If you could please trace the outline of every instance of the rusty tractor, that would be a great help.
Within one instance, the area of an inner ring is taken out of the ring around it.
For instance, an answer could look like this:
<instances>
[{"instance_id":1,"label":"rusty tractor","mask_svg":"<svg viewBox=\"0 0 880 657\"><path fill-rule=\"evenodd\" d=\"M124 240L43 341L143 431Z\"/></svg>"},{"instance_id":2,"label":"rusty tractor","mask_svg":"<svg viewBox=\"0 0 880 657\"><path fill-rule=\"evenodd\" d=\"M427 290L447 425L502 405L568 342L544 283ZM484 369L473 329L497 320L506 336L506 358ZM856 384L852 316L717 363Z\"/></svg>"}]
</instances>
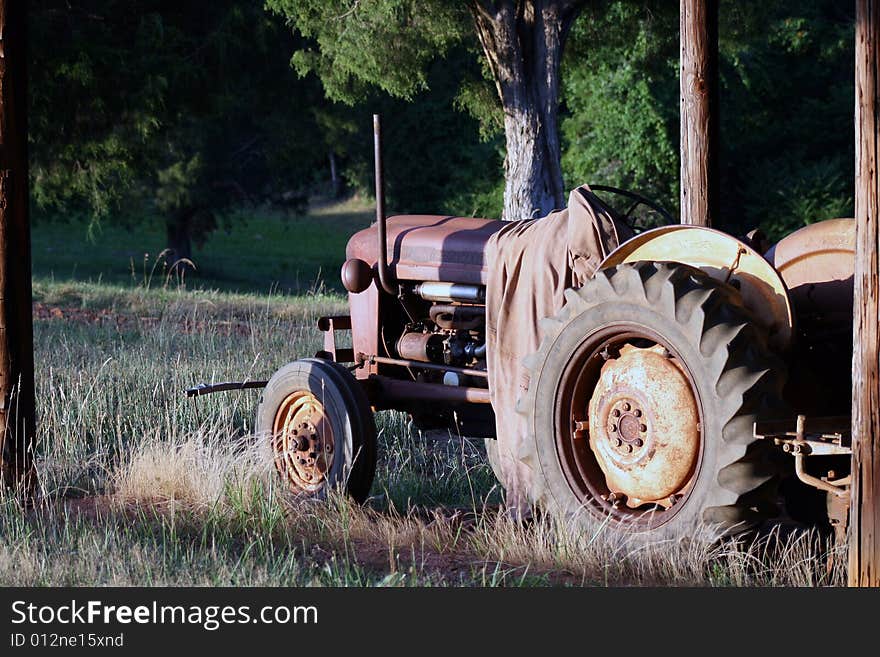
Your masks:
<instances>
[{"instance_id":1,"label":"rusty tractor","mask_svg":"<svg viewBox=\"0 0 880 657\"><path fill-rule=\"evenodd\" d=\"M543 341L534 354L522 354L530 369L530 384L517 410L525 415L530 437L522 456L536 474L529 496L534 504L576 518L596 518L647 536L679 537L701 525L737 532L778 516L845 530L850 466L849 416L854 228L852 219L835 219L806 226L770 247L756 232L741 240L713 229L674 224L668 216L664 225L639 232L608 255L585 286L567 291L565 306L546 325ZM495 426L487 369L485 248L489 238L505 224L501 221L447 216L385 216L379 131L376 123L377 223L351 236L340 277L349 297L350 314L319 319L325 347L316 355L283 366L269 380L202 385L187 392L191 395L249 387L264 388L256 419L258 434L269 437L279 475L298 493L319 497L338 485L358 501L367 498L374 474L377 448L373 411L395 408L410 413L417 427L432 428L454 425L462 435L485 438L492 461ZM657 210L649 201L625 191L624 195Z\"/></svg>"}]
</instances>

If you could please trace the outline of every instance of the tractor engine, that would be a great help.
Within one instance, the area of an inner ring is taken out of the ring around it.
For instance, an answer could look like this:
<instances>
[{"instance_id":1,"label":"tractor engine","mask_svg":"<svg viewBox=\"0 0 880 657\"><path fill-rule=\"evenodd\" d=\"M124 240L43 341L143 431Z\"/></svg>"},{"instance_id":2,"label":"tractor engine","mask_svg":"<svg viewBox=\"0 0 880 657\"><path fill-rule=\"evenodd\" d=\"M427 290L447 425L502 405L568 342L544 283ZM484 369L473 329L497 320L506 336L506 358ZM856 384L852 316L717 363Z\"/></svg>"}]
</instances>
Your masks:
<instances>
[{"instance_id":1,"label":"tractor engine","mask_svg":"<svg viewBox=\"0 0 880 657\"><path fill-rule=\"evenodd\" d=\"M324 349L334 361L358 363L354 375L364 382L374 408L393 408L408 411L419 428L452 428L466 436L494 437L494 416L490 402L486 357L486 283L488 276L486 248L491 237L505 226L504 222L477 218L434 215L397 215L356 233L349 241L340 278L349 294L350 317L342 318L331 329L351 331L351 350L340 354L328 330ZM384 268L380 244L389 244L388 262ZM377 227L388 232L377 245Z\"/></svg>"},{"instance_id":2,"label":"tractor engine","mask_svg":"<svg viewBox=\"0 0 880 657\"><path fill-rule=\"evenodd\" d=\"M466 403L475 399L488 402L485 287L481 285L428 281L424 282L401 282L398 308L392 306L380 316L376 356L362 358L369 365L363 370L372 370L383 391L379 398L404 396L394 406L408 411L417 427L424 429L450 429L455 432L475 436L494 436L494 417L490 403Z\"/></svg>"},{"instance_id":3,"label":"tractor engine","mask_svg":"<svg viewBox=\"0 0 880 657\"><path fill-rule=\"evenodd\" d=\"M428 282L414 285L413 294L427 303L427 308L420 306L421 313L405 324L403 332L394 345L397 356L401 359L454 367L448 370L426 370L423 374L424 380L455 386L466 384L479 385L484 382L457 369L486 371L486 351L484 290L483 286Z\"/></svg>"}]
</instances>

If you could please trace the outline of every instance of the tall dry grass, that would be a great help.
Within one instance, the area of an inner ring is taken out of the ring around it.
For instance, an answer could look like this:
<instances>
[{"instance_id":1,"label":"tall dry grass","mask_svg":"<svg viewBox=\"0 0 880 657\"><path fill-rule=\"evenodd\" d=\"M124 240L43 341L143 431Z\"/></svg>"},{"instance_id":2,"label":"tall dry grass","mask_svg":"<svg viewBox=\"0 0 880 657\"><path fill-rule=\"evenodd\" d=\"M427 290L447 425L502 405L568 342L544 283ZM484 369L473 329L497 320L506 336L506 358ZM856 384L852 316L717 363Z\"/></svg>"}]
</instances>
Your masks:
<instances>
[{"instance_id":1,"label":"tall dry grass","mask_svg":"<svg viewBox=\"0 0 880 657\"><path fill-rule=\"evenodd\" d=\"M184 399L182 389L204 380L268 377L275 368L297 356L311 355L320 345L312 323L320 307L314 300L242 298L207 304L181 296L172 303L139 290L132 301L120 290L108 305L121 314L149 307L156 320L120 324L41 320L36 327L40 427L38 463L41 502L36 509L23 509L10 499L0 501L0 585L474 585L478 586L567 584L576 585L797 586L836 585L844 581L840 559L830 572L826 569L827 545L817 535L772 533L757 540L720 543L695 537L675 543L644 545L599 523L593 531L573 532L568 524L537 513L530 522L516 522L499 508L500 493L483 458L480 444L458 436L434 443L416 436L400 413L380 414L380 466L371 501L362 508L337 495L322 503L294 499L279 486L266 446L250 436L258 393L245 392Z\"/></svg>"}]
</instances>

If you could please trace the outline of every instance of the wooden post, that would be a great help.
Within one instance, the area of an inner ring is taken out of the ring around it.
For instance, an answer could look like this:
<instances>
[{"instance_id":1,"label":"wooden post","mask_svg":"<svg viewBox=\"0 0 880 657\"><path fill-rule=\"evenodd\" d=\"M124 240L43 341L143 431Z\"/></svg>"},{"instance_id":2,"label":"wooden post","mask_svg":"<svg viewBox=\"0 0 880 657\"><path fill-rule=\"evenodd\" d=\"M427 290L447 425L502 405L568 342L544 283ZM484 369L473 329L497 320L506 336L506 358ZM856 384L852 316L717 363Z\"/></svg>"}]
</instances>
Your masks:
<instances>
[{"instance_id":1,"label":"wooden post","mask_svg":"<svg viewBox=\"0 0 880 657\"><path fill-rule=\"evenodd\" d=\"M27 103L26 58L26 0L0 0L0 467L0 476L3 484L29 487L32 473L31 444L34 436L35 402L34 390L30 242L28 214L28 180L26 107Z\"/></svg>"},{"instance_id":2,"label":"wooden post","mask_svg":"<svg viewBox=\"0 0 880 657\"><path fill-rule=\"evenodd\" d=\"M680 185L680 223L710 226L713 218L717 220L718 206L717 130L718 126L717 106L718 72L718 0L680 0L680 150L681 162Z\"/></svg>"},{"instance_id":3,"label":"wooden post","mask_svg":"<svg viewBox=\"0 0 880 657\"><path fill-rule=\"evenodd\" d=\"M880 0L856 0L855 125L856 142L855 185L856 251L854 281L854 332L852 421L853 451L849 544L849 585L854 586L880 586L880 361L880 267L877 262L880 243L880 175L878 171L878 141L880 134L878 71L880 58Z\"/></svg>"}]
</instances>

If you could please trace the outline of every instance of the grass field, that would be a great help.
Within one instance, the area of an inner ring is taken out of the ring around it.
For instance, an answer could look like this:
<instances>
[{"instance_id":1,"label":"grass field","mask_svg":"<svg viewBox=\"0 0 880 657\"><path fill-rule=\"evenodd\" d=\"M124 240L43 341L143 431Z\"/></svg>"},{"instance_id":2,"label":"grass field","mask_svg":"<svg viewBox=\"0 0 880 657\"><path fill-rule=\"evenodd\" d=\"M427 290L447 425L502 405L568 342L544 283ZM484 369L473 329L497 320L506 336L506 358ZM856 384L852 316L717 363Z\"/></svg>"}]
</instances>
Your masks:
<instances>
[{"instance_id":1,"label":"grass field","mask_svg":"<svg viewBox=\"0 0 880 657\"><path fill-rule=\"evenodd\" d=\"M580 534L544 515L520 523L501 511L503 497L485 460L481 441L420 436L399 412L379 413L380 462L371 497L363 508L337 497L323 503L293 500L277 484L267 447L250 436L258 392L223 393L190 400L181 393L194 383L244 377L263 378L294 357L312 355L319 345L315 317L344 309L342 296L312 283L317 272L338 268L347 232L369 219L349 203L301 220L311 238L286 242L280 217L264 217L208 243L197 262L201 272L223 272L182 289L159 276L125 275L133 253L154 253L161 243L149 232L88 243L69 232L66 241L55 224L35 228L35 331L39 417L39 504L27 510L11 499L0 502L0 585L456 585L501 586L644 584L677 585L828 585L844 581L841 564L827 572L825 544L813 534L767 534L748 543L709 543L696 538L678 544L637 545L604 526ZM338 227L321 238L322 216ZM252 249L249 232L271 236ZM289 260L291 278L282 278L279 260Z\"/></svg>"},{"instance_id":2,"label":"grass field","mask_svg":"<svg viewBox=\"0 0 880 657\"><path fill-rule=\"evenodd\" d=\"M348 238L354 231L367 227L374 218L373 207L369 202L355 197L338 203L316 203L305 217L265 211L241 211L219 220L219 227L202 246L193 244L196 271L187 276L187 287L263 294L272 291L303 293L325 284L331 289L342 292L338 275ZM160 255L165 245L165 225L158 219L129 229L105 223L90 230L88 223L57 221L38 223L32 232L33 272L37 280L78 281L157 287L164 285Z\"/></svg>"}]
</instances>

